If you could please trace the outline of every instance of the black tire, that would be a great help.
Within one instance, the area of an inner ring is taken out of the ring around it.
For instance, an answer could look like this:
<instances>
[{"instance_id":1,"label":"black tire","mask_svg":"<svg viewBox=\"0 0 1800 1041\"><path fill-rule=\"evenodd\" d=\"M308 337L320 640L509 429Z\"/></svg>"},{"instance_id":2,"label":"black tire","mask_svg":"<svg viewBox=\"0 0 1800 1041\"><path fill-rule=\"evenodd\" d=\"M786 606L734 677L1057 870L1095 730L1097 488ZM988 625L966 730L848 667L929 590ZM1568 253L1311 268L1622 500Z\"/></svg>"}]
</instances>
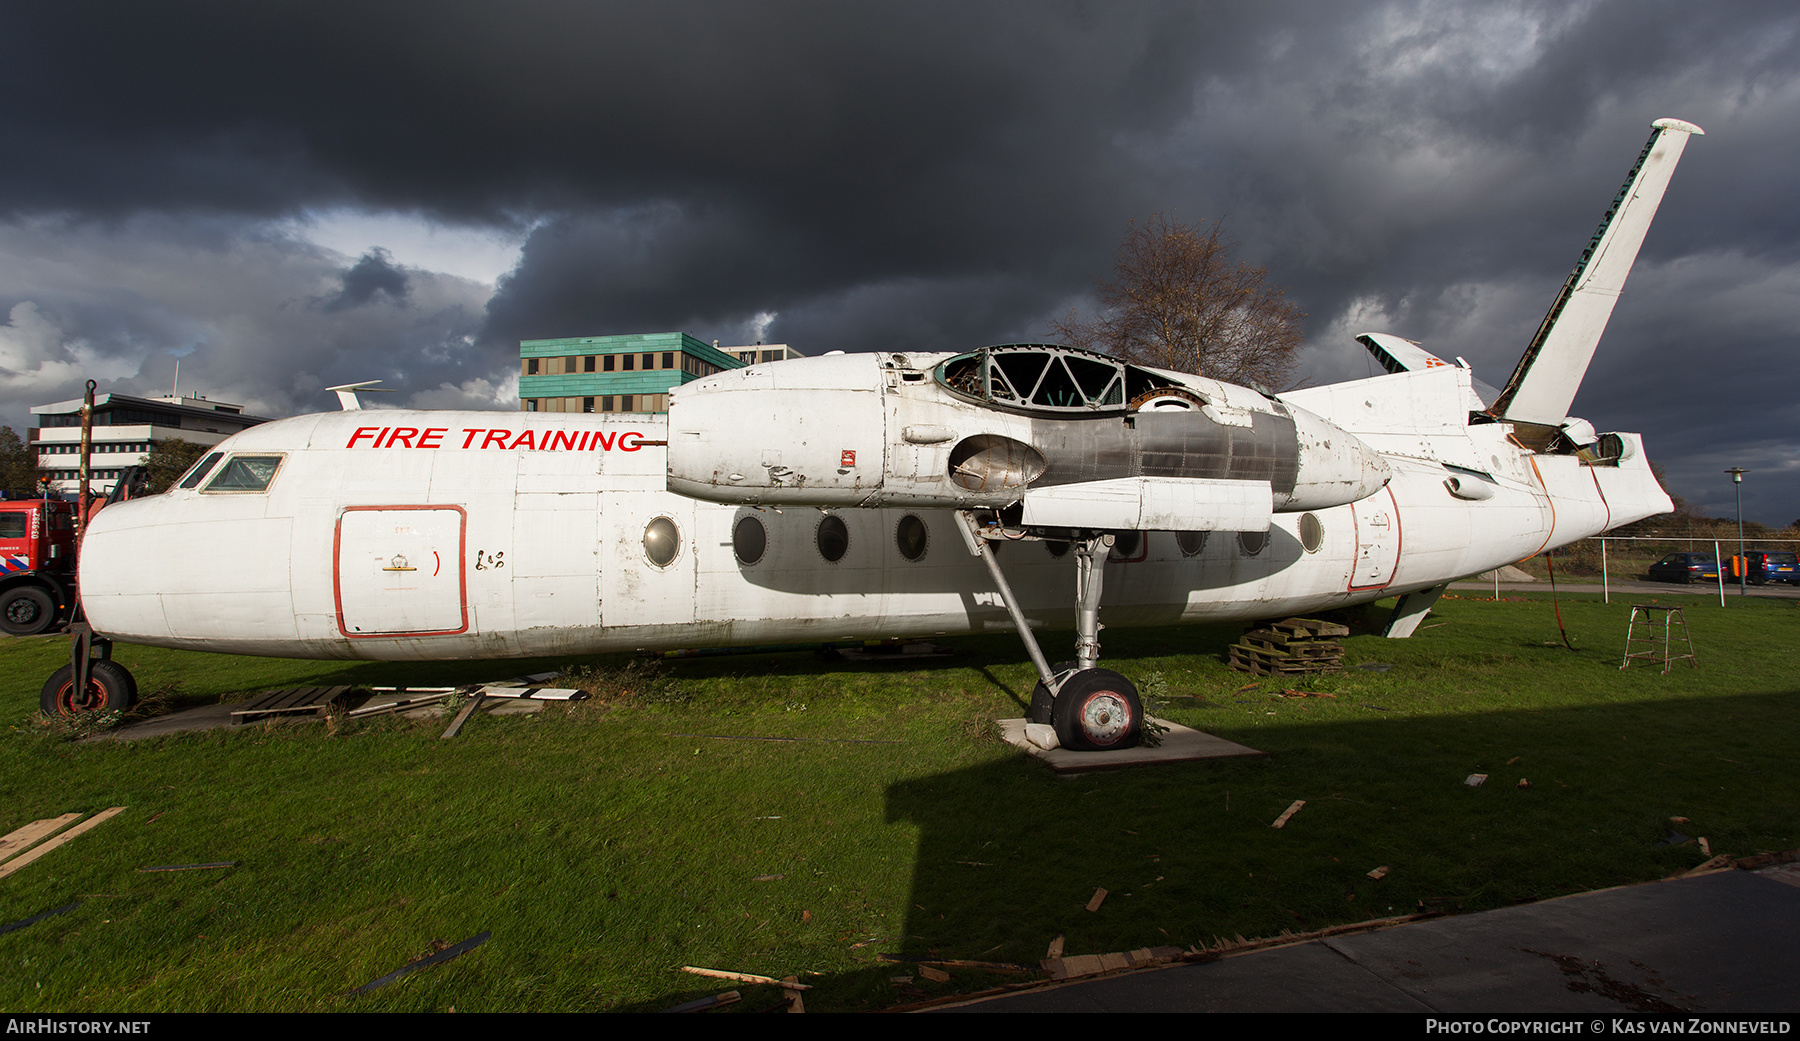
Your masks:
<instances>
[{"instance_id":1,"label":"black tire","mask_svg":"<svg viewBox=\"0 0 1800 1041\"><path fill-rule=\"evenodd\" d=\"M109 660L95 660L90 663L86 696L77 696L74 686L73 667L67 664L53 674L43 687L40 698L40 708L45 715L70 718L92 712L123 711L129 708L135 697L135 680L125 668Z\"/></svg>"},{"instance_id":2,"label":"black tire","mask_svg":"<svg viewBox=\"0 0 1800 1041\"><path fill-rule=\"evenodd\" d=\"M1027 717L1028 722L1048 725L1052 724L1052 712L1055 699L1041 679L1034 685ZM1053 675L1059 675L1075 669L1078 663L1070 661L1056 663L1050 667Z\"/></svg>"},{"instance_id":3,"label":"black tire","mask_svg":"<svg viewBox=\"0 0 1800 1041\"><path fill-rule=\"evenodd\" d=\"M1140 699L1134 686L1120 674L1103 669L1091 669L1078 673L1065 682L1054 703L1053 723L1062 748L1079 751L1107 751L1135 747L1141 739L1143 715Z\"/></svg>"},{"instance_id":4,"label":"black tire","mask_svg":"<svg viewBox=\"0 0 1800 1041\"><path fill-rule=\"evenodd\" d=\"M49 593L35 586L21 586L0 594L0 630L12 635L23 636L38 635L50 629L55 624L57 612L55 601Z\"/></svg>"}]
</instances>

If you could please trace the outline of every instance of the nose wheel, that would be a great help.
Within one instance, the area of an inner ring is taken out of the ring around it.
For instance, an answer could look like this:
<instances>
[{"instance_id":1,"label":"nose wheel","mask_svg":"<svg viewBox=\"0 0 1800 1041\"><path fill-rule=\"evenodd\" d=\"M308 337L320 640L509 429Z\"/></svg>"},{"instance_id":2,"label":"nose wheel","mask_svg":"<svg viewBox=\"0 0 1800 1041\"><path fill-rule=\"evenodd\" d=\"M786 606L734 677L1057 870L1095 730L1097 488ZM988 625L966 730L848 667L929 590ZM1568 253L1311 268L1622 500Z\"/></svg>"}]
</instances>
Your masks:
<instances>
[{"instance_id":1,"label":"nose wheel","mask_svg":"<svg viewBox=\"0 0 1800 1041\"><path fill-rule=\"evenodd\" d=\"M85 621L71 625L72 645L70 663L53 673L41 690L40 709L47 716L71 718L95 712L124 711L134 703L138 694L136 680L126 668L110 659L111 640L95 636Z\"/></svg>"}]
</instances>

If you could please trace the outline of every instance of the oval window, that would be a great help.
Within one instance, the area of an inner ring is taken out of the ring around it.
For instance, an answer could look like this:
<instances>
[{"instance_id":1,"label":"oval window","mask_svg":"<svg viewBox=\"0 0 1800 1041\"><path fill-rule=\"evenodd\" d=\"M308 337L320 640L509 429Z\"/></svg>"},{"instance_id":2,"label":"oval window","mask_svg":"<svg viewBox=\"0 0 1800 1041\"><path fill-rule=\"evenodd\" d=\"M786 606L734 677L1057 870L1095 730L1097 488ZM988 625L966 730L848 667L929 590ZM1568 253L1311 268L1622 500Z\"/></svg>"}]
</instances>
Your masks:
<instances>
[{"instance_id":1,"label":"oval window","mask_svg":"<svg viewBox=\"0 0 1800 1041\"><path fill-rule=\"evenodd\" d=\"M917 515L907 514L896 525L896 541L899 551L904 558L910 561L918 561L925 555L928 544L928 530L924 522Z\"/></svg>"},{"instance_id":2,"label":"oval window","mask_svg":"<svg viewBox=\"0 0 1800 1041\"><path fill-rule=\"evenodd\" d=\"M1045 540L1043 543L1051 557L1059 559L1067 555L1070 549L1070 543L1067 541L1051 540Z\"/></svg>"},{"instance_id":3,"label":"oval window","mask_svg":"<svg viewBox=\"0 0 1800 1041\"><path fill-rule=\"evenodd\" d=\"M680 546L680 536L678 528L672 520L666 517L656 517L646 526L642 541L647 559L657 567L667 567L677 556Z\"/></svg>"},{"instance_id":4,"label":"oval window","mask_svg":"<svg viewBox=\"0 0 1800 1041\"><path fill-rule=\"evenodd\" d=\"M1245 531L1238 533L1238 540L1240 547L1246 555L1254 556L1261 552L1268 540L1268 533L1264 531Z\"/></svg>"},{"instance_id":5,"label":"oval window","mask_svg":"<svg viewBox=\"0 0 1800 1041\"><path fill-rule=\"evenodd\" d=\"M849 533L843 520L835 515L827 515L819 524L816 533L816 544L823 558L829 562L837 562L846 554L849 542Z\"/></svg>"},{"instance_id":6,"label":"oval window","mask_svg":"<svg viewBox=\"0 0 1800 1041\"><path fill-rule=\"evenodd\" d=\"M1205 546L1208 533L1204 531L1182 531L1176 533L1176 540L1180 549L1184 556L1192 557L1200 554Z\"/></svg>"},{"instance_id":7,"label":"oval window","mask_svg":"<svg viewBox=\"0 0 1800 1041\"><path fill-rule=\"evenodd\" d=\"M1299 533L1301 542L1305 550L1310 553L1316 552L1322 544L1323 538L1323 530L1321 521L1313 513L1305 513L1299 521Z\"/></svg>"},{"instance_id":8,"label":"oval window","mask_svg":"<svg viewBox=\"0 0 1800 1041\"><path fill-rule=\"evenodd\" d=\"M752 516L745 516L738 521L734 528L732 542L735 555L739 562L745 565L752 565L758 563L765 553L767 545L767 535L766 530L760 519Z\"/></svg>"},{"instance_id":9,"label":"oval window","mask_svg":"<svg viewBox=\"0 0 1800 1041\"><path fill-rule=\"evenodd\" d=\"M1117 558L1124 560L1136 556L1142 543L1142 533L1137 531L1117 532L1113 550Z\"/></svg>"}]
</instances>

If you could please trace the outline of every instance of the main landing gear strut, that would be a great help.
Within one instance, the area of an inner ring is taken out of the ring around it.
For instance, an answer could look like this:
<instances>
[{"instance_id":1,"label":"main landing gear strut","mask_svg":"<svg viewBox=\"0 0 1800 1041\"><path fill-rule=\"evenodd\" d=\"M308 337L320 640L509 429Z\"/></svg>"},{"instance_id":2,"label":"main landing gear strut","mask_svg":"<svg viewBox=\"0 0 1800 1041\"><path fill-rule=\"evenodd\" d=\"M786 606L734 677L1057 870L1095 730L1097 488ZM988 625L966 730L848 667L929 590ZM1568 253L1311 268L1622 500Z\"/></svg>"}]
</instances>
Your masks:
<instances>
[{"instance_id":1,"label":"main landing gear strut","mask_svg":"<svg viewBox=\"0 0 1800 1041\"><path fill-rule=\"evenodd\" d=\"M1076 589L1077 623L1076 660L1049 665L995 557L986 544L992 537L970 510L957 512L971 553L984 562L1040 677L1034 687L1028 721L1053 725L1062 748L1083 751L1105 751L1135 747L1142 736L1143 711L1136 688L1121 674L1096 667L1100 651L1098 619L1105 555L1115 539L1111 534L1083 533L1069 543L1077 564Z\"/></svg>"}]
</instances>

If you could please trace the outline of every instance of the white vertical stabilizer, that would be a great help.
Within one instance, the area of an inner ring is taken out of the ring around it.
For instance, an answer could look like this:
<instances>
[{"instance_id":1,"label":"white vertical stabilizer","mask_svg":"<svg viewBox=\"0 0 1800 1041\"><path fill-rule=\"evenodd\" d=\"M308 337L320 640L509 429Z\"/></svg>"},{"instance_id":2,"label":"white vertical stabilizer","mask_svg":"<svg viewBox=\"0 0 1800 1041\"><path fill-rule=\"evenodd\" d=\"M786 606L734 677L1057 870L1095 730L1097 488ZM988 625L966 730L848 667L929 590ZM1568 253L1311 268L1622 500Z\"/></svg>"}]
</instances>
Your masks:
<instances>
[{"instance_id":1,"label":"white vertical stabilizer","mask_svg":"<svg viewBox=\"0 0 1800 1041\"><path fill-rule=\"evenodd\" d=\"M1565 419L1690 134L1703 134L1699 127L1677 119L1659 119L1638 161L1491 410L1500 419L1558 427Z\"/></svg>"}]
</instances>

